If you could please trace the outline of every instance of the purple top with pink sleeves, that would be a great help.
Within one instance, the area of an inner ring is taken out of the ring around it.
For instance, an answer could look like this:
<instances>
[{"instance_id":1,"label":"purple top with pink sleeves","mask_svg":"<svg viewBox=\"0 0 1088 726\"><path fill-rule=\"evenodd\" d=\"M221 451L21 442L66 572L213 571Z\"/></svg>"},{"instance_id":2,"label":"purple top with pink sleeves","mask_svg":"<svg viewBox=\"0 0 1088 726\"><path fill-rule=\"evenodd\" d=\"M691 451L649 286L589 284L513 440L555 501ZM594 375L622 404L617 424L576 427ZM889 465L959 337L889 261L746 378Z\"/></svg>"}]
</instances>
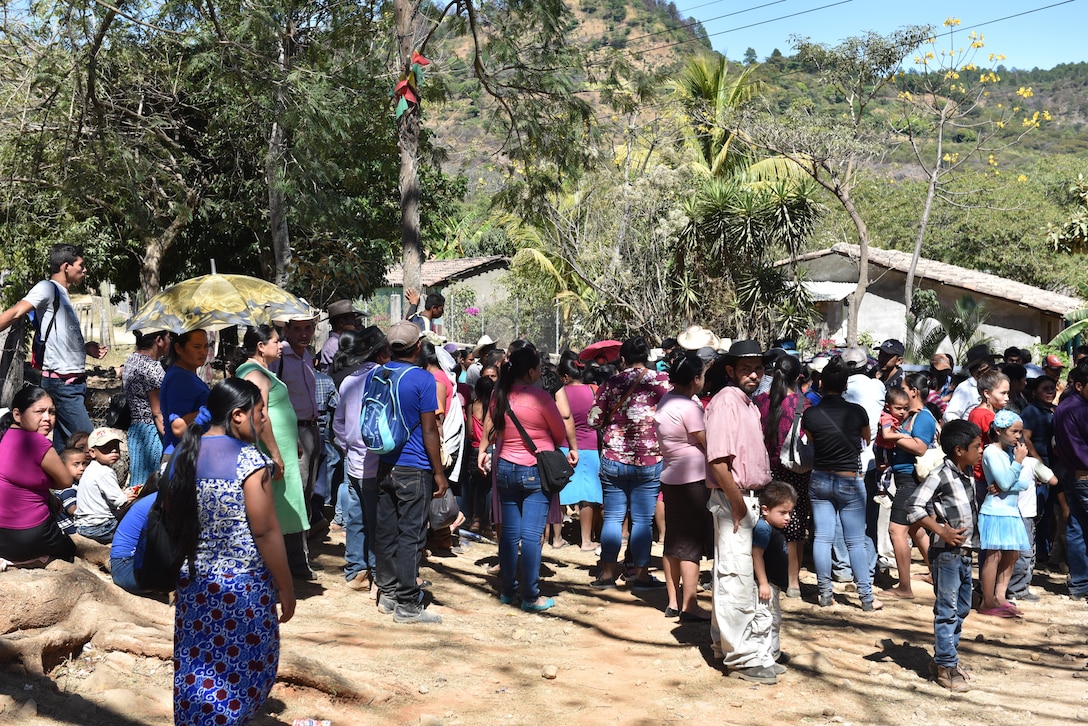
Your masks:
<instances>
[{"instance_id":1,"label":"purple top with pink sleeves","mask_svg":"<svg viewBox=\"0 0 1088 726\"><path fill-rule=\"evenodd\" d=\"M38 526L49 518L48 497L53 480L41 469L41 463L53 442L36 431L26 431L20 428L10 428L0 441L0 528L21 530Z\"/></svg>"},{"instance_id":2,"label":"purple top with pink sleeves","mask_svg":"<svg viewBox=\"0 0 1088 726\"><path fill-rule=\"evenodd\" d=\"M801 394L795 392L787 395L782 402L777 441L774 447L767 450L770 462L777 462L780 457L781 448L792 426L798 399ZM768 393L762 393L755 396L753 401L759 410L761 418L765 425L770 413L770 399ZM804 409L810 408L811 403L805 398Z\"/></svg>"},{"instance_id":3,"label":"purple top with pink sleeves","mask_svg":"<svg viewBox=\"0 0 1088 726\"><path fill-rule=\"evenodd\" d=\"M576 432L576 441L578 450L597 450L597 433L588 423L588 413L594 402L595 392L592 386L584 384L564 386L564 390L567 396Z\"/></svg>"}]
</instances>

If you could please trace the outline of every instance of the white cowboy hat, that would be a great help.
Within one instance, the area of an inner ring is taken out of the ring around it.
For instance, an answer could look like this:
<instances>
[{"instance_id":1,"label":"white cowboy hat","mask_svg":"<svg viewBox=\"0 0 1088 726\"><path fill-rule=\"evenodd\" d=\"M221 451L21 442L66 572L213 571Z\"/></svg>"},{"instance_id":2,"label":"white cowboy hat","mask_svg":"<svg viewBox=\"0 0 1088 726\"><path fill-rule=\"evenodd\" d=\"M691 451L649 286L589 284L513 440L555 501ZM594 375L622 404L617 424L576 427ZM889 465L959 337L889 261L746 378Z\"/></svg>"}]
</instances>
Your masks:
<instances>
[{"instance_id":1,"label":"white cowboy hat","mask_svg":"<svg viewBox=\"0 0 1088 726\"><path fill-rule=\"evenodd\" d=\"M718 350L721 346L721 341L714 333L697 325L692 325L677 337L677 343L683 348L687 350L696 351L701 348L708 347Z\"/></svg>"}]
</instances>

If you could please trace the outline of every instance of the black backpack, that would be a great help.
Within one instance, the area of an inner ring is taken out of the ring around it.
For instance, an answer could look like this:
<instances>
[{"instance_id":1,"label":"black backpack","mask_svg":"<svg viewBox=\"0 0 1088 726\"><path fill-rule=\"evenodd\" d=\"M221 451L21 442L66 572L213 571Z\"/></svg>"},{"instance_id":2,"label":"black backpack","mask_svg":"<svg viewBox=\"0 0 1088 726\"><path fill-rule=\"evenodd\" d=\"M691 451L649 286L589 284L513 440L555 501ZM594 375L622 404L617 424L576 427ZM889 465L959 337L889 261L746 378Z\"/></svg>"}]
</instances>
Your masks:
<instances>
[{"instance_id":1,"label":"black backpack","mask_svg":"<svg viewBox=\"0 0 1088 726\"><path fill-rule=\"evenodd\" d=\"M134 558L134 577L140 588L148 592L166 594L174 591L177 585L178 575L186 556L174 545L166 529L165 522L167 515L162 506L162 498L158 497L150 509L146 523L139 537Z\"/></svg>"}]
</instances>

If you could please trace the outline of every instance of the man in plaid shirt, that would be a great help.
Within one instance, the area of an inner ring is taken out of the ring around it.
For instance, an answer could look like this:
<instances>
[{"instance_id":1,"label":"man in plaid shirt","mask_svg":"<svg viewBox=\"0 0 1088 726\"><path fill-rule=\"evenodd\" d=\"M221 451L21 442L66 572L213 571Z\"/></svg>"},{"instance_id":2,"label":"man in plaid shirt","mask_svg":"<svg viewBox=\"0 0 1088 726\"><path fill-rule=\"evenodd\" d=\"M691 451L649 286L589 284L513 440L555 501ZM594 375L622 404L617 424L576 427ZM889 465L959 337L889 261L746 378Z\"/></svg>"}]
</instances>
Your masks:
<instances>
[{"instance_id":1,"label":"man in plaid shirt","mask_svg":"<svg viewBox=\"0 0 1088 726\"><path fill-rule=\"evenodd\" d=\"M946 424L941 434L941 446L947 458L940 467L933 471L917 489L907 504L907 519L912 524L918 522L931 533L929 560L935 595L934 614L934 658L930 665L930 673L941 686L957 692L969 691L968 676L958 663L958 648L963 622L970 612L972 601L972 553L981 546L977 527L978 509L972 472L982 455L981 432L976 425L965 420L954 420Z\"/></svg>"}]
</instances>

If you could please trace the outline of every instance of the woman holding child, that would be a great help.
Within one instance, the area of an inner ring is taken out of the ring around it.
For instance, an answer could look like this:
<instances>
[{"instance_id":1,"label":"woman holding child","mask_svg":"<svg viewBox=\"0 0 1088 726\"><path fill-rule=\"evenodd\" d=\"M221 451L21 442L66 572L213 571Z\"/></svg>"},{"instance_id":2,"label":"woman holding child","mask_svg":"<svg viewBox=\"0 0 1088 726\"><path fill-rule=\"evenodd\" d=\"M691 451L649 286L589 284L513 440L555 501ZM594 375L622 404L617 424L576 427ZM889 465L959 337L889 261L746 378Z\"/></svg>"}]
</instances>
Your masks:
<instances>
[{"instance_id":1,"label":"woman holding child","mask_svg":"<svg viewBox=\"0 0 1088 726\"><path fill-rule=\"evenodd\" d=\"M164 420L160 403L160 391L164 376L164 370L159 360L170 348L170 334L167 330L147 333L135 330L136 348L128 357L123 365L122 382L124 392L131 416L131 422L127 432L127 443L130 460L129 487L141 487L150 475L157 470L161 462L163 450Z\"/></svg>"},{"instance_id":2,"label":"woman holding child","mask_svg":"<svg viewBox=\"0 0 1088 726\"><path fill-rule=\"evenodd\" d=\"M11 411L0 418L0 558L15 563L25 562L41 557L55 557L72 562L75 554L75 546L72 540L60 530L48 504L51 488L62 489L71 486L72 478L50 440L55 420L55 411L52 399L44 389L29 385L15 394L11 404Z\"/></svg>"},{"instance_id":3,"label":"woman holding child","mask_svg":"<svg viewBox=\"0 0 1088 726\"><path fill-rule=\"evenodd\" d=\"M937 444L937 420L926 405L929 395L928 377L921 373L913 373L904 378L902 389L892 389L903 391L907 410L906 418L898 425L898 431L883 433L884 437L893 441L895 447L891 454L891 469L896 489L890 514L889 535L894 550L899 579L897 587L884 591L885 595L906 599L913 598L910 568L912 539L928 568L928 537L919 523L910 524L907 515L908 503L920 483L915 470L915 459ZM893 392L889 391L889 401L895 400Z\"/></svg>"}]
</instances>

